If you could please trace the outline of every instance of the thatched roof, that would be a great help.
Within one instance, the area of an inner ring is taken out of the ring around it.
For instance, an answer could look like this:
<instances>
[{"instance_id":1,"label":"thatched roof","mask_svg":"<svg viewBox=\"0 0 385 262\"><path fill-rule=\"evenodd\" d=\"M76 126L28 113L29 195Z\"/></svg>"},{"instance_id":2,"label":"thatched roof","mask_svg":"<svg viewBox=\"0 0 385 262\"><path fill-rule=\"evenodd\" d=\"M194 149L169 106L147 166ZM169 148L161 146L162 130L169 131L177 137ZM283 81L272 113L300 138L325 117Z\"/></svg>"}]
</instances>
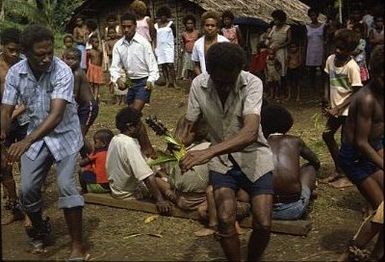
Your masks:
<instances>
[{"instance_id":1,"label":"thatched roof","mask_svg":"<svg viewBox=\"0 0 385 262\"><path fill-rule=\"evenodd\" d=\"M302 24L308 21L310 21L307 15L308 6L298 0L187 0L199 5L206 10L213 10L219 12L229 9L233 12L235 16L244 17L251 17L260 19L266 22L272 21L271 14L275 9L281 9L287 14L288 18L288 22L300 23Z\"/></svg>"}]
</instances>

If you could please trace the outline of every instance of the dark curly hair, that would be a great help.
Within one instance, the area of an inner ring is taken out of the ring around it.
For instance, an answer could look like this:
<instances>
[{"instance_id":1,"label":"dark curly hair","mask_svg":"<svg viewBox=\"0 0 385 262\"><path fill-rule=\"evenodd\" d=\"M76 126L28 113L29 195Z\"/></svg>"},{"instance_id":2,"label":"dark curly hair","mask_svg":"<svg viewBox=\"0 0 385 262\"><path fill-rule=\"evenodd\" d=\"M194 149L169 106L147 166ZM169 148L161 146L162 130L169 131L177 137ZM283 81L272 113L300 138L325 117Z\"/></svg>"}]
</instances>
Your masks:
<instances>
[{"instance_id":1,"label":"dark curly hair","mask_svg":"<svg viewBox=\"0 0 385 262\"><path fill-rule=\"evenodd\" d=\"M220 27L220 18L218 14L219 13L217 13L213 11L208 11L204 12L201 16L201 22L202 26L203 26L206 20L210 18L216 20L217 22L217 27Z\"/></svg>"},{"instance_id":2,"label":"dark curly hair","mask_svg":"<svg viewBox=\"0 0 385 262\"><path fill-rule=\"evenodd\" d=\"M293 120L292 116L289 111L285 108L281 106L272 104L269 104L262 108L261 113L261 124L263 133L266 138L271 134L276 133L282 133L284 134L288 132L293 125Z\"/></svg>"},{"instance_id":3,"label":"dark curly hair","mask_svg":"<svg viewBox=\"0 0 385 262\"><path fill-rule=\"evenodd\" d=\"M281 22L285 22L287 20L287 16L285 12L283 10L277 9L278 10L274 10L271 15L273 19L276 19Z\"/></svg>"},{"instance_id":4,"label":"dark curly hair","mask_svg":"<svg viewBox=\"0 0 385 262\"><path fill-rule=\"evenodd\" d=\"M357 34L352 30L351 30L345 28L341 29L340 29L335 32L335 38L334 40L336 44L336 47L345 50L352 52L354 51L357 46L359 42L359 38Z\"/></svg>"},{"instance_id":5,"label":"dark curly hair","mask_svg":"<svg viewBox=\"0 0 385 262\"><path fill-rule=\"evenodd\" d=\"M93 20L87 20L86 23L87 28L89 28L93 31L97 29L97 23Z\"/></svg>"},{"instance_id":6,"label":"dark curly hair","mask_svg":"<svg viewBox=\"0 0 385 262\"><path fill-rule=\"evenodd\" d=\"M229 18L233 21L235 17L231 10L225 10L222 14L222 20L227 17L228 18Z\"/></svg>"},{"instance_id":7,"label":"dark curly hair","mask_svg":"<svg viewBox=\"0 0 385 262\"><path fill-rule=\"evenodd\" d=\"M48 40L53 42L54 44L54 37L52 31L44 26L35 24L33 25L27 26L23 31L21 35L20 41L22 48L25 52L30 52L30 51L35 43L37 43Z\"/></svg>"},{"instance_id":8,"label":"dark curly hair","mask_svg":"<svg viewBox=\"0 0 385 262\"><path fill-rule=\"evenodd\" d=\"M369 69L372 75L375 76L381 76L382 72L383 74L384 60L384 45L379 45L375 47L371 54L369 65Z\"/></svg>"},{"instance_id":9,"label":"dark curly hair","mask_svg":"<svg viewBox=\"0 0 385 262\"><path fill-rule=\"evenodd\" d=\"M242 48L238 45L233 43L225 42L221 42L213 45L208 49L206 58L206 62L207 72L211 73L219 69L222 70L241 70L245 63L245 53Z\"/></svg>"},{"instance_id":10,"label":"dark curly hair","mask_svg":"<svg viewBox=\"0 0 385 262\"><path fill-rule=\"evenodd\" d=\"M127 13L121 16L120 20L121 22L124 21L132 21L136 26L136 15L134 13L130 12Z\"/></svg>"},{"instance_id":11,"label":"dark curly hair","mask_svg":"<svg viewBox=\"0 0 385 262\"><path fill-rule=\"evenodd\" d=\"M171 12L170 8L167 7L167 6L163 6L159 8L156 12L156 17L159 18L163 16L167 16L165 17L169 18L171 17Z\"/></svg>"},{"instance_id":12,"label":"dark curly hair","mask_svg":"<svg viewBox=\"0 0 385 262\"><path fill-rule=\"evenodd\" d=\"M307 13L309 17L311 13L317 14L316 15L317 17L320 13L320 11L318 9L314 8L309 8Z\"/></svg>"},{"instance_id":13,"label":"dark curly hair","mask_svg":"<svg viewBox=\"0 0 385 262\"><path fill-rule=\"evenodd\" d=\"M63 56L65 57L67 54L72 53L74 54L77 60L77 61L81 61L82 54L80 50L78 48L72 47L70 48L68 48L64 50Z\"/></svg>"},{"instance_id":14,"label":"dark curly hair","mask_svg":"<svg viewBox=\"0 0 385 262\"><path fill-rule=\"evenodd\" d=\"M116 128L122 133L126 132L129 129L128 125L132 125L137 126L140 122L140 121L142 114L141 112L137 110L130 107L125 107L118 112L115 119Z\"/></svg>"},{"instance_id":15,"label":"dark curly hair","mask_svg":"<svg viewBox=\"0 0 385 262\"><path fill-rule=\"evenodd\" d=\"M106 146L103 148L107 149L114 135L112 131L108 129L101 129L96 131L93 137L94 140L99 140Z\"/></svg>"},{"instance_id":16,"label":"dark curly hair","mask_svg":"<svg viewBox=\"0 0 385 262\"><path fill-rule=\"evenodd\" d=\"M3 30L2 30L0 34L0 43L1 45L5 45L10 43L14 43L18 44L20 43L20 39L21 31L16 28L7 28Z\"/></svg>"},{"instance_id":17,"label":"dark curly hair","mask_svg":"<svg viewBox=\"0 0 385 262\"><path fill-rule=\"evenodd\" d=\"M190 19L192 21L194 25L196 24L196 20L195 16L191 14L187 14L187 15L183 17L183 23L185 26Z\"/></svg>"}]
</instances>

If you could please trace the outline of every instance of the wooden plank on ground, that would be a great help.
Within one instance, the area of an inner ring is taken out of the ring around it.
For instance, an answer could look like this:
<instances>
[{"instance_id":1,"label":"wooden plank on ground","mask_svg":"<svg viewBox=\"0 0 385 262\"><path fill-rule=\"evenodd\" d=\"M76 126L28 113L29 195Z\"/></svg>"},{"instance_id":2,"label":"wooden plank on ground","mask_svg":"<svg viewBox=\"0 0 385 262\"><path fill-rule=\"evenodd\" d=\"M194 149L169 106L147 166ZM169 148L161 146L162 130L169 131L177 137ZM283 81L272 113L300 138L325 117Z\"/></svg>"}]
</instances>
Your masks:
<instances>
[{"instance_id":1,"label":"wooden plank on ground","mask_svg":"<svg viewBox=\"0 0 385 262\"><path fill-rule=\"evenodd\" d=\"M141 211L151 213L158 213L155 204L150 202L145 201L141 201L133 199L127 200L113 198L110 194L99 194L90 193L83 195L87 203L96 204L126 209L130 210ZM312 226L312 222L308 220L272 220L272 232L279 233L283 233L287 234L304 236L311 230ZM194 211L189 212L182 210L178 208L174 208L173 211L172 216L176 217L183 218L198 220L199 218L198 213ZM252 217L247 217L241 221L240 225L243 227L252 228Z\"/></svg>"}]
</instances>

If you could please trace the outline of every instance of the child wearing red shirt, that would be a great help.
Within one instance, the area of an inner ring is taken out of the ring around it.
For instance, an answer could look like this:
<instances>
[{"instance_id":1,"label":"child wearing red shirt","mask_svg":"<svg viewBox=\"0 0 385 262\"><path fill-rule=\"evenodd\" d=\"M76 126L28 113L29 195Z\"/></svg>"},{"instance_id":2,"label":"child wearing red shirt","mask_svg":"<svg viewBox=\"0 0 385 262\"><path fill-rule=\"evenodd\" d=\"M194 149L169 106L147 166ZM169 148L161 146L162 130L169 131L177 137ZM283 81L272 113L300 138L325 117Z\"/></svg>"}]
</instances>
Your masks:
<instances>
[{"instance_id":1,"label":"child wearing red shirt","mask_svg":"<svg viewBox=\"0 0 385 262\"><path fill-rule=\"evenodd\" d=\"M81 168L80 178L80 182L82 189L82 193L105 193L110 192L109 184L105 167L107 152L110 142L114 135L111 130L107 129L101 129L96 132L93 137L94 143L94 151L85 158L81 160L80 164Z\"/></svg>"}]
</instances>

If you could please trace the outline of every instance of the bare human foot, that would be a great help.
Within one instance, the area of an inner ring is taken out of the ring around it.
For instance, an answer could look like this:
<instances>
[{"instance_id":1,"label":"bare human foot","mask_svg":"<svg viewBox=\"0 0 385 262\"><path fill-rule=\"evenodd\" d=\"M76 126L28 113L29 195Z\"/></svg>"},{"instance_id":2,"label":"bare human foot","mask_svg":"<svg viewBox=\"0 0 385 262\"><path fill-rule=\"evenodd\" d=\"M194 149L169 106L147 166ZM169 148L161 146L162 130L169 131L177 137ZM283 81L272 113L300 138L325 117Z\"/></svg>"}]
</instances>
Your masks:
<instances>
[{"instance_id":1,"label":"bare human foot","mask_svg":"<svg viewBox=\"0 0 385 262\"><path fill-rule=\"evenodd\" d=\"M345 177L339 177L341 178L336 178L338 179L332 182L329 182L328 184L333 187L339 189L353 186L353 184Z\"/></svg>"},{"instance_id":2,"label":"bare human foot","mask_svg":"<svg viewBox=\"0 0 385 262\"><path fill-rule=\"evenodd\" d=\"M245 234L247 231L247 229L242 229L239 224L237 220L235 223L235 229L237 234L240 235Z\"/></svg>"},{"instance_id":3,"label":"bare human foot","mask_svg":"<svg viewBox=\"0 0 385 262\"><path fill-rule=\"evenodd\" d=\"M204 227L206 228L203 228L199 230L194 232L193 234L198 237L202 237L212 235L216 232L214 229L208 228Z\"/></svg>"}]
</instances>

